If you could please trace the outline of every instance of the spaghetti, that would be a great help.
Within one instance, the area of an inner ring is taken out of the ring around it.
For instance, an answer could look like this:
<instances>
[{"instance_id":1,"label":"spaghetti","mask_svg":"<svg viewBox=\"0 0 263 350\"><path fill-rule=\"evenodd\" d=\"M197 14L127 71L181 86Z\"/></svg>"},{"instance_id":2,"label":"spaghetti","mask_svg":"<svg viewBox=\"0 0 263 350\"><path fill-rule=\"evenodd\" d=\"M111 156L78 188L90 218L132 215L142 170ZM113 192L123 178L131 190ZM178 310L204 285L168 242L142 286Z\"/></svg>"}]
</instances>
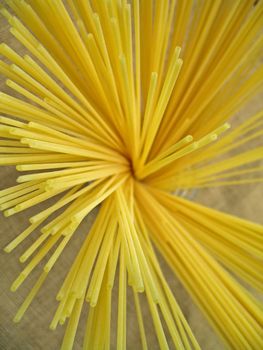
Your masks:
<instances>
[{"instance_id":1,"label":"spaghetti","mask_svg":"<svg viewBox=\"0 0 263 350\"><path fill-rule=\"evenodd\" d=\"M177 349L201 349L196 340L162 273L154 248L156 246L226 344L233 349L261 349L263 341L263 322L262 305L234 279L233 274L263 292L263 226L206 207L171 194L176 190L262 182L260 161L263 155L263 145L244 150L242 146L262 137L263 111L256 113L232 130L228 121L246 101L262 90L263 68L258 62L262 55L263 2L246 1L152 0L117 1L51 0L6 0L0 11L10 25L10 33L27 49L27 55L21 56L5 43L0 44L0 53L5 59L0 62L0 72L7 78L6 84L16 95L0 92L0 165L14 165L21 174L17 179L17 185L0 191L0 209L9 217L52 198L53 204L31 217L29 226L4 248L9 253L41 226L40 235L19 258L21 262L29 261L12 285L11 290L16 292L42 260L45 264L38 278L13 320L19 322L65 249L71 242L83 220L95 207L100 206L95 222L86 237L57 295L58 307L50 326L53 331L60 324L68 323L61 349L72 349L83 305L88 302L89 307L83 349L110 349L111 337L112 292L118 273L118 302L116 348L125 350L127 342L127 308L128 288L132 290L143 350L148 348L140 295L145 293L160 349L169 349L171 344Z\"/></svg>"}]
</instances>

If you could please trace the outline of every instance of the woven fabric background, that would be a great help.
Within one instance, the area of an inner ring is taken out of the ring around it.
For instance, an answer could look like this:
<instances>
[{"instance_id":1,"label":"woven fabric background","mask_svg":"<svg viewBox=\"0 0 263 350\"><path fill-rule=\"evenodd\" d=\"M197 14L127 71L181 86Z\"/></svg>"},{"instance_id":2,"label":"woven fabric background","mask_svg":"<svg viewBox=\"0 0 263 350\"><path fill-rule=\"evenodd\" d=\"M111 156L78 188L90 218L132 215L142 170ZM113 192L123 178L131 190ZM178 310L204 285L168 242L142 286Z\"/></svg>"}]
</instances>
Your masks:
<instances>
[{"instance_id":1,"label":"woven fabric background","mask_svg":"<svg viewBox=\"0 0 263 350\"><path fill-rule=\"evenodd\" d=\"M19 324L14 324L12 320L17 310L35 281L40 272L40 268L36 269L19 289L14 293L10 292L10 285L20 272L22 267L18 259L21 254L34 240L38 236L39 232L34 233L13 252L9 254L3 253L3 247L28 226L28 218L38 211L38 206L6 219L0 213L0 350L58 350L60 346L65 328L59 325L56 331L51 331L48 327L58 304L55 300L55 296L72 261L91 225L96 214L96 210L89 216L64 252L22 320ZM194 200L207 205L263 224L263 184L250 185L199 190ZM204 350L214 350L225 349L199 310L193 303L181 284L160 258L164 273L193 331ZM128 306L127 349L137 349L141 348L133 300L131 295ZM20 53L24 53L21 45L9 34L8 25L4 18L0 18L0 42L6 42ZM0 172L0 189L14 185L17 177L17 173L14 167L1 167ZM149 343L149 349L159 349L153 326L146 308L143 312L146 320L145 324ZM85 306L82 314L74 348L77 350L81 349L87 313L87 306ZM263 96L259 96L237 116L241 120L247 114L259 109L263 104L261 100ZM0 76L0 91L10 91L5 85L5 78ZM115 319L113 314L112 331L113 340L116 334ZM115 290L114 297L114 304L116 304L117 295ZM49 204L45 202L41 207L45 207ZM113 341L111 349L116 349Z\"/></svg>"}]
</instances>

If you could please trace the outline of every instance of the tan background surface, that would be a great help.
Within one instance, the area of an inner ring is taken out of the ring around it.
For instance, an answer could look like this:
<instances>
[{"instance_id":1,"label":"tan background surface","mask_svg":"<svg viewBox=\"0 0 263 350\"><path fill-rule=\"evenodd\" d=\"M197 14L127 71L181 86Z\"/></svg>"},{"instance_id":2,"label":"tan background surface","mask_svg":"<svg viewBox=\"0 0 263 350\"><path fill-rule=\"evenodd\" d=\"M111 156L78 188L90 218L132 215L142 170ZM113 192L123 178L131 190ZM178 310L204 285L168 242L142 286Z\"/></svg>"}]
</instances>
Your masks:
<instances>
[{"instance_id":1,"label":"tan background surface","mask_svg":"<svg viewBox=\"0 0 263 350\"><path fill-rule=\"evenodd\" d=\"M5 218L0 213L0 322L0 350L54 350L59 349L65 328L59 326L55 332L49 330L48 326L57 307L55 296L69 266L85 235L89 230L90 225L95 214L87 219L71 244L66 249L63 255L52 271L38 295L20 323L15 325L11 320L39 274L40 269L37 269L19 289L16 293L9 292L10 285L20 272L22 267L18 260L19 256L34 240L38 235L37 231L11 254L3 253L3 247L25 228L28 224L28 218L38 210L34 208L10 218ZM262 199L263 185L248 185L243 187L221 188L198 191L195 199L200 202L236 215L259 222L263 224L263 204ZM203 316L192 302L180 283L162 261L164 272L182 309L203 349L208 350L214 350L225 349L212 330ZM128 322L127 349L133 349L141 348L135 314L132 301L128 306ZM13 167L0 168L0 189L14 185L17 173ZM5 41L14 48L20 47L17 43L9 34L6 22L0 17L0 42ZM152 324L148 322L146 310L142 310L146 315L146 328L149 341L149 349L159 349L157 343ZM81 349L86 317L86 307L80 322L74 349ZM240 117L262 105L259 97L240 115ZM8 91L4 84L4 78L0 76L0 91ZM113 326L112 334L114 338L116 328Z\"/></svg>"}]
</instances>

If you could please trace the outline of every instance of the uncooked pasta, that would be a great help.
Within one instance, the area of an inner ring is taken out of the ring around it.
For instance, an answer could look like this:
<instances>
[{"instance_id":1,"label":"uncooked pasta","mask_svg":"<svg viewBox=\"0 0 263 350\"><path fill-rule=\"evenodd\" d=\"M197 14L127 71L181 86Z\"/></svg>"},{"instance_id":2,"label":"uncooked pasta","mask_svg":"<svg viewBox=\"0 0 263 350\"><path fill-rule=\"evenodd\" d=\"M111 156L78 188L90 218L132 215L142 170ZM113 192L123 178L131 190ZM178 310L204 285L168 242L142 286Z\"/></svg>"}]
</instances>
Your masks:
<instances>
[{"instance_id":1,"label":"uncooked pasta","mask_svg":"<svg viewBox=\"0 0 263 350\"><path fill-rule=\"evenodd\" d=\"M39 276L14 317L14 322L20 322L28 308L34 308L34 299L65 250L76 238L79 226L95 207L99 209L96 219L76 255L56 296L58 306L49 327L52 331L65 323L66 329L61 349L72 349L84 303L88 305L83 349L126 349L129 344L127 328L127 305L129 288L133 297L142 349L149 349L142 306L142 293L145 297L160 349L201 349L164 276L156 254L158 250L206 317L225 345L236 350L262 350L263 338L262 326L263 322L262 305L244 286L241 280L262 293L263 287L263 226L207 207L174 193L179 190L243 185L262 182L263 132L263 114L260 110L246 115L246 119L239 124L231 120L247 102L262 91L263 72L262 55L263 2L246 1L158 0L5 0L0 12L10 24L10 32L25 50L24 55L9 46L8 42L0 44L0 71L6 79L7 92L0 92L0 166L15 166L19 173L16 185L0 190L0 207L6 218L51 199L50 205L39 209L30 218L28 226L3 248L9 254L24 241L31 242L19 258L24 267L10 287L13 292L23 287L32 271L38 270ZM118 295L116 325L112 320L112 298L114 285ZM116 327L116 339L112 339L112 326ZM31 233L40 232L32 241Z\"/></svg>"}]
</instances>

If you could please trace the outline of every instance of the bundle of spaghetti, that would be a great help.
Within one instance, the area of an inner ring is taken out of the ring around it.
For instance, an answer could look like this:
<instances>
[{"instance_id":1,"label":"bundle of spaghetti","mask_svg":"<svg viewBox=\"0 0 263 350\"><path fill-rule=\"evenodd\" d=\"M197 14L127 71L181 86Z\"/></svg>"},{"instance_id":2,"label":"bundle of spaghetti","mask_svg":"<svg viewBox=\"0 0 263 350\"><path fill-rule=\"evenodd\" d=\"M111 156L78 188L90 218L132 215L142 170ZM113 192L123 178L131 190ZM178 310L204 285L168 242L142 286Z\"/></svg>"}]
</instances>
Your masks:
<instances>
[{"instance_id":1,"label":"bundle of spaghetti","mask_svg":"<svg viewBox=\"0 0 263 350\"><path fill-rule=\"evenodd\" d=\"M0 209L8 217L49 200L51 204L30 217L29 226L6 245L5 250L8 254L24 242L30 242L18 260L26 265L10 288L15 292L36 268L43 270L13 319L19 322L59 260L65 248L78 238L79 227L95 207L99 208L95 221L86 236L57 294L58 307L50 325L51 330L67 322L61 349L72 349L84 304L89 304L83 349L127 349L128 290L132 291L142 348L150 346L143 315L143 304L147 304L160 349L201 349L162 272L154 248L158 249L226 345L234 349L260 349L262 342L262 304L237 279L242 280L259 291L263 290L262 265L263 229L261 225L209 208L172 194L179 190L262 182L262 111L255 111L239 124L231 128L229 123L246 103L262 92L262 33L263 3L254 1L148 0L119 1L115 0L4 0L5 6L0 5L0 12L10 24L10 32L27 53L23 57L6 43L0 43L0 72L7 78L6 84L11 93L0 91L0 165L13 165L19 173L16 186L0 190ZM118 289L117 321L115 326L112 322L114 286ZM39 234L34 240L30 237L37 229ZM117 330L115 339L111 336L114 325Z\"/></svg>"}]
</instances>

